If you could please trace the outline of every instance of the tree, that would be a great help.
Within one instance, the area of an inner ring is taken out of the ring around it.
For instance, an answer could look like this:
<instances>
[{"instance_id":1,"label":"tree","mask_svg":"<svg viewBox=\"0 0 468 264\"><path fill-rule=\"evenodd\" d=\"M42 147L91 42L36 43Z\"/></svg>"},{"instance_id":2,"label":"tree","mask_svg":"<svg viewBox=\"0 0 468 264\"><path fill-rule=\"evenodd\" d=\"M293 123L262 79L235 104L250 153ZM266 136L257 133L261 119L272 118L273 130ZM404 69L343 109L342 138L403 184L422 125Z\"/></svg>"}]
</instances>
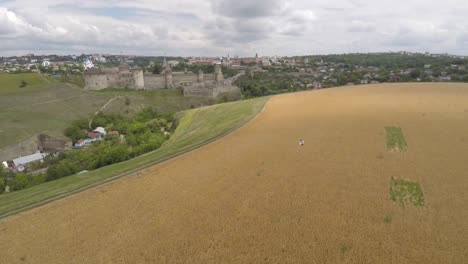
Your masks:
<instances>
[{"instance_id":1,"label":"tree","mask_svg":"<svg viewBox=\"0 0 468 264\"><path fill-rule=\"evenodd\" d=\"M64 132L64 135L70 139L73 143L77 143L76 142L84 137L84 134L81 128L75 125L70 125L72 126L67 127Z\"/></svg>"},{"instance_id":2,"label":"tree","mask_svg":"<svg viewBox=\"0 0 468 264\"><path fill-rule=\"evenodd\" d=\"M4 192L5 188L5 183L4 178L0 178L0 194Z\"/></svg>"},{"instance_id":3,"label":"tree","mask_svg":"<svg viewBox=\"0 0 468 264\"><path fill-rule=\"evenodd\" d=\"M22 190L23 189L27 187L29 183L29 181L27 177L24 173L17 173L14 178L10 181L10 186L12 191Z\"/></svg>"},{"instance_id":4,"label":"tree","mask_svg":"<svg viewBox=\"0 0 468 264\"><path fill-rule=\"evenodd\" d=\"M162 72L162 68L160 64L156 63L151 70L153 74L160 74Z\"/></svg>"},{"instance_id":5,"label":"tree","mask_svg":"<svg viewBox=\"0 0 468 264\"><path fill-rule=\"evenodd\" d=\"M410 74L411 78L416 79L420 77L421 75L421 70L419 69L415 69L413 70L412 70Z\"/></svg>"},{"instance_id":6,"label":"tree","mask_svg":"<svg viewBox=\"0 0 468 264\"><path fill-rule=\"evenodd\" d=\"M3 167L0 166L0 194L4 192L5 188L5 184L6 174L4 171Z\"/></svg>"}]
</instances>

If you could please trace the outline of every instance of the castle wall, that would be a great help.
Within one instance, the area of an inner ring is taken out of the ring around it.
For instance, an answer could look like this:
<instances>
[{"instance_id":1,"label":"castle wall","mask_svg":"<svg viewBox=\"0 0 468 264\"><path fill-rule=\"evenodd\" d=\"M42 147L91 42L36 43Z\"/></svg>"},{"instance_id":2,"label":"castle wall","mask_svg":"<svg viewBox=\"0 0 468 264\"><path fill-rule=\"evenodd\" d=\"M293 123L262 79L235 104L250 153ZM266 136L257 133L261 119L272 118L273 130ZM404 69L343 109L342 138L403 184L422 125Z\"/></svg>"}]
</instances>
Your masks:
<instances>
[{"instance_id":1,"label":"castle wall","mask_svg":"<svg viewBox=\"0 0 468 264\"><path fill-rule=\"evenodd\" d=\"M216 79L216 76L213 74L204 74L204 80L207 81L213 81L213 83Z\"/></svg>"},{"instance_id":2,"label":"castle wall","mask_svg":"<svg viewBox=\"0 0 468 264\"><path fill-rule=\"evenodd\" d=\"M118 73L110 73L106 75L108 76L107 77L108 85L106 88L122 88L119 83L119 78Z\"/></svg>"},{"instance_id":3,"label":"castle wall","mask_svg":"<svg viewBox=\"0 0 468 264\"><path fill-rule=\"evenodd\" d=\"M215 74L204 74L200 71L198 74L190 73L184 73L178 72L170 74L170 68L168 68L166 74L144 74L142 70L136 69L129 70L128 67L113 67L111 68L105 68L96 70L85 75L86 89L95 90L110 88L117 88L140 89L151 90L167 88L182 88L184 96L199 97L217 97L224 94L235 95L240 94L240 89L232 84L230 80L225 80L219 67ZM173 84L169 86L168 81Z\"/></svg>"},{"instance_id":4,"label":"castle wall","mask_svg":"<svg viewBox=\"0 0 468 264\"><path fill-rule=\"evenodd\" d=\"M90 90L99 90L103 89L108 88L108 84L107 77L105 74L97 74L95 75L86 75L85 78L85 89Z\"/></svg>"},{"instance_id":5,"label":"castle wall","mask_svg":"<svg viewBox=\"0 0 468 264\"><path fill-rule=\"evenodd\" d=\"M107 74L118 74L119 72L119 68L117 67L106 67L104 68L99 69L104 73Z\"/></svg>"},{"instance_id":6,"label":"castle wall","mask_svg":"<svg viewBox=\"0 0 468 264\"><path fill-rule=\"evenodd\" d=\"M190 86L195 84L198 83L198 75L194 74L173 74L173 83L175 87L181 87Z\"/></svg>"},{"instance_id":7,"label":"castle wall","mask_svg":"<svg viewBox=\"0 0 468 264\"><path fill-rule=\"evenodd\" d=\"M135 89L135 81L133 78L133 74L129 72L125 72L123 73L119 73L118 76L118 86L116 87L111 87L114 88L126 88Z\"/></svg>"},{"instance_id":8,"label":"castle wall","mask_svg":"<svg viewBox=\"0 0 468 264\"><path fill-rule=\"evenodd\" d=\"M165 77L164 75L152 74L144 74L144 86L146 90L162 89L165 88Z\"/></svg>"},{"instance_id":9,"label":"castle wall","mask_svg":"<svg viewBox=\"0 0 468 264\"><path fill-rule=\"evenodd\" d=\"M184 87L183 90L183 95L186 97L212 97L212 94L213 88L208 87L203 84L198 83L193 85Z\"/></svg>"},{"instance_id":10,"label":"castle wall","mask_svg":"<svg viewBox=\"0 0 468 264\"><path fill-rule=\"evenodd\" d=\"M240 95L241 92L239 87L233 85L232 86L230 82L226 82L222 85L218 85L215 89L213 89L212 97L217 97L223 94Z\"/></svg>"}]
</instances>

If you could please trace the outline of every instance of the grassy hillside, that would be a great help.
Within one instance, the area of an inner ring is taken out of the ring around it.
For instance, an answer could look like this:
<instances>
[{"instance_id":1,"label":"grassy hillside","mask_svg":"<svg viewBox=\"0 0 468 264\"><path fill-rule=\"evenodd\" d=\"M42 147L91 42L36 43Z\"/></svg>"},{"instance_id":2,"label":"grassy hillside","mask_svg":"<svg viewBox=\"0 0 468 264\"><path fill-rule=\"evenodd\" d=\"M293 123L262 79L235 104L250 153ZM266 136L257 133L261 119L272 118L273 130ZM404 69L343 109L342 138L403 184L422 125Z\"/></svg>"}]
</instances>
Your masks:
<instances>
[{"instance_id":1,"label":"grassy hillside","mask_svg":"<svg viewBox=\"0 0 468 264\"><path fill-rule=\"evenodd\" d=\"M22 74L0 74L0 96L5 96L9 94L22 93L28 92L40 89L44 85L52 81L48 78L35 73L24 73ZM26 86L20 87L23 80L26 84Z\"/></svg>"},{"instance_id":2,"label":"grassy hillside","mask_svg":"<svg viewBox=\"0 0 468 264\"><path fill-rule=\"evenodd\" d=\"M255 99L217 105L190 110L179 113L180 124L173 136L160 149L128 161L116 164L83 174L66 177L58 180L35 186L31 188L16 192L0 195L0 216L5 214L33 206L46 201L67 195L93 185L116 177L120 177L137 171L145 167L152 165L184 152L188 151L222 136L230 132L239 127L255 116L262 108L268 98L259 98Z\"/></svg>"},{"instance_id":3,"label":"grassy hillside","mask_svg":"<svg viewBox=\"0 0 468 264\"><path fill-rule=\"evenodd\" d=\"M61 137L63 129L73 120L80 118L87 118L99 110L110 100L117 97L114 101L105 108L104 113L118 113L124 115L131 115L146 107L152 107L162 112L175 112L188 109L192 106L206 105L211 99L205 98L190 98L184 97L176 90L142 91L125 90L85 91L76 85L65 83L37 74L0 74L0 159L4 160L16 157L20 154L24 155L30 153L36 149L34 141L38 133L45 133L52 136ZM23 79L29 84L23 88L18 87Z\"/></svg>"}]
</instances>

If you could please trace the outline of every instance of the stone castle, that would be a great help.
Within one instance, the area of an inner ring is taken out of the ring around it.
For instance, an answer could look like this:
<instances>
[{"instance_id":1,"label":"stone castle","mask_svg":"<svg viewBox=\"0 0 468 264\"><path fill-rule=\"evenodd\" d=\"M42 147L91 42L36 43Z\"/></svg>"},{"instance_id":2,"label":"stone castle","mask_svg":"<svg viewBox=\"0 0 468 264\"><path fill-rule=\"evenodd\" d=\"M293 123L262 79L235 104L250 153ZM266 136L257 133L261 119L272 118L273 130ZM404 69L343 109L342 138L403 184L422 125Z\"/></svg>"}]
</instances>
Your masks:
<instances>
[{"instance_id":1,"label":"stone castle","mask_svg":"<svg viewBox=\"0 0 468 264\"><path fill-rule=\"evenodd\" d=\"M131 67L126 66L102 68L92 68L84 72L85 85L85 89L92 90L99 90L109 88L123 88L141 90L174 89L178 88L182 90L184 96L188 96L210 97L214 98L224 94L240 94L240 88L232 84L232 79L225 80L220 65L216 65L214 74L204 74L201 70L197 73L177 72L173 72L170 65L164 61L162 74L156 74L144 73L142 69L138 67Z\"/></svg>"}]
</instances>

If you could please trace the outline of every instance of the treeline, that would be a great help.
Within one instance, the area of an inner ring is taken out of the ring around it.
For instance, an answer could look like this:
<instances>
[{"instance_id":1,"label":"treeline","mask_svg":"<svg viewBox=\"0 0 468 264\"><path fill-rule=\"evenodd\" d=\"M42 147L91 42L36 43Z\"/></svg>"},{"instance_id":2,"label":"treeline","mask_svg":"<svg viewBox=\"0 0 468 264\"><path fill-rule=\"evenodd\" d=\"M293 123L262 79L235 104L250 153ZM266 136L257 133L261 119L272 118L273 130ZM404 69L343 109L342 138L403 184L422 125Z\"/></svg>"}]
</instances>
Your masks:
<instances>
[{"instance_id":1,"label":"treeline","mask_svg":"<svg viewBox=\"0 0 468 264\"><path fill-rule=\"evenodd\" d=\"M7 186L8 186L10 192L19 190L34 186L45 182L47 175L44 173L32 175L28 175L22 172L17 173L7 170L0 166L0 194L4 193Z\"/></svg>"},{"instance_id":2,"label":"treeline","mask_svg":"<svg viewBox=\"0 0 468 264\"><path fill-rule=\"evenodd\" d=\"M286 73L276 72L260 72L253 75L254 76L245 75L239 78L236 83L242 90L243 97L250 98L271 95L296 91L304 89L292 76Z\"/></svg>"},{"instance_id":3,"label":"treeline","mask_svg":"<svg viewBox=\"0 0 468 264\"><path fill-rule=\"evenodd\" d=\"M403 67L404 68L420 68L428 64L436 68L439 66L460 65L468 65L468 60L460 58L456 58L448 56L442 56L434 57L421 54L414 54L386 53L381 54L375 53L371 53L367 54L340 54L334 55L312 56L308 57L311 64L312 63L320 62L322 60L327 63L342 63L351 66L360 66L369 67L367 66L381 67L391 69Z\"/></svg>"},{"instance_id":4,"label":"treeline","mask_svg":"<svg viewBox=\"0 0 468 264\"><path fill-rule=\"evenodd\" d=\"M177 122L173 114L161 114L151 109L146 109L132 118L127 118L117 115L110 115L98 114L93 121L93 127L103 127L108 131L118 131L120 135L106 135L103 140L96 141L86 147L82 148L65 151L55 156L51 155L47 156L42 163L31 164L35 170L42 168L47 168L45 172L35 175L29 175L22 173L15 173L8 171L2 171L0 182L0 190L3 191L8 184L10 191L18 190L45 182L50 181L85 171L93 170L108 165L118 163L157 149L165 142L174 131L177 125ZM88 120L84 119L73 121L70 126L65 129L65 133L74 143L86 137L86 131L88 129Z\"/></svg>"}]
</instances>

